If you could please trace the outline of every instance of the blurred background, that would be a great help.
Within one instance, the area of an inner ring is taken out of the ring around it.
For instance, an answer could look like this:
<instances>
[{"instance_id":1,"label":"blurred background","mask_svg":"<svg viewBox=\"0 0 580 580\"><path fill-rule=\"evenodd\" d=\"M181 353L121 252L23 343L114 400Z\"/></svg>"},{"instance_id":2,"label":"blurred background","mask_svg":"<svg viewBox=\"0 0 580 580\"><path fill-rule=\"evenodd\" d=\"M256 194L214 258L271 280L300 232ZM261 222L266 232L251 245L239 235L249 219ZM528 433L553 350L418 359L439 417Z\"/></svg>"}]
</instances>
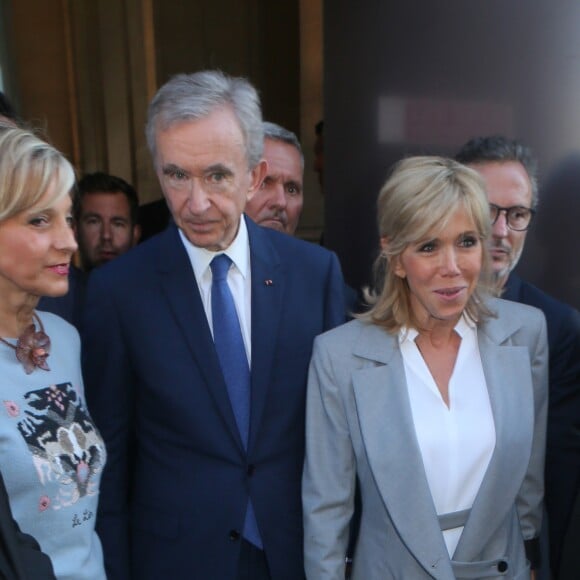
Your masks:
<instances>
[{"instance_id":1,"label":"blurred background","mask_svg":"<svg viewBox=\"0 0 580 580\"><path fill-rule=\"evenodd\" d=\"M568 303L580 307L580 128L580 3L575 0L449 0L443 2L372 0L95 0L0 0L0 87L27 121L44 128L50 140L68 155L80 173L100 170L121 176L135 185L143 203L161 197L145 144L144 129L147 104L159 86L174 74L215 67L250 79L260 91L265 118L297 132L306 156L305 204L298 235L316 243L324 232L324 244L338 253L347 280L353 287L367 283L377 246L374 201L392 163L404 155L432 153L451 155L470 137L497 132L520 139L534 150L540 166L540 205L518 270L525 278ZM316 122L324 118L324 196L313 169Z\"/></svg>"}]
</instances>

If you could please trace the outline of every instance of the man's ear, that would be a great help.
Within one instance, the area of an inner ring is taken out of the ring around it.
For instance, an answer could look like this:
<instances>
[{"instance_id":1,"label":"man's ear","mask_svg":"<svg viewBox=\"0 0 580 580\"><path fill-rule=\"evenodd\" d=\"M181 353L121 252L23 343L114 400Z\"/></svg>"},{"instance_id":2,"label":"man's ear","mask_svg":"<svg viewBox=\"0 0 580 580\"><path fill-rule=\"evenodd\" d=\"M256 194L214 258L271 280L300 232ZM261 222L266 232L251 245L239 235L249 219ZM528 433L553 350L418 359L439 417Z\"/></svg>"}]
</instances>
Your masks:
<instances>
[{"instance_id":1,"label":"man's ear","mask_svg":"<svg viewBox=\"0 0 580 580\"><path fill-rule=\"evenodd\" d=\"M133 226L133 246L135 246L139 243L141 236L142 230L141 232L141 227L138 223Z\"/></svg>"},{"instance_id":2,"label":"man's ear","mask_svg":"<svg viewBox=\"0 0 580 580\"><path fill-rule=\"evenodd\" d=\"M267 174L268 165L266 159L261 159L255 167L251 171L251 176L250 187L247 193L247 199L251 199L253 196L259 189L263 181Z\"/></svg>"}]
</instances>

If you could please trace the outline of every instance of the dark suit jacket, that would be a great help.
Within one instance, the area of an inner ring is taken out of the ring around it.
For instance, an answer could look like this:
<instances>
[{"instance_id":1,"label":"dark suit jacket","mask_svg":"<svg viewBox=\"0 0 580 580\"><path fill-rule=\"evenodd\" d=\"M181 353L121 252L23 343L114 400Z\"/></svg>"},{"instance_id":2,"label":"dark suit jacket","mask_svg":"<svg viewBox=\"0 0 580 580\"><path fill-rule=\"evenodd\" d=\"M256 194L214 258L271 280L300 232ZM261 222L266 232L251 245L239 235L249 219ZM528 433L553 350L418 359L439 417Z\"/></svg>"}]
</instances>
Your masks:
<instances>
[{"instance_id":1,"label":"dark suit jacket","mask_svg":"<svg viewBox=\"0 0 580 580\"><path fill-rule=\"evenodd\" d=\"M550 561L554 574L558 570L561 550L569 523L574 501L580 487L580 315L576 310L546 294L534 286L511 274L508 280L503 298L537 307L544 312L547 322L549 346L549 405L546 462L546 493L545 500L548 517L550 540Z\"/></svg>"},{"instance_id":2,"label":"dark suit jacket","mask_svg":"<svg viewBox=\"0 0 580 580\"><path fill-rule=\"evenodd\" d=\"M109 458L102 480L98 526L110 579L208 578L224 580L236 578L241 531L249 495L253 504L273 580L295 580L303 576L302 529L300 486L304 448L304 409L307 372L314 336L344 321L343 282L336 256L324 249L257 226L247 219L250 244L252 287L251 423L247 455L240 438L192 268L175 225L90 275L84 324L84 374L89 408L107 444Z\"/></svg>"},{"instance_id":3,"label":"dark suit jacket","mask_svg":"<svg viewBox=\"0 0 580 580\"><path fill-rule=\"evenodd\" d=\"M141 235L140 240L142 242L163 231L171 221L171 216L166 202L163 198L141 205L139 208L138 222L141 227Z\"/></svg>"},{"instance_id":4,"label":"dark suit jacket","mask_svg":"<svg viewBox=\"0 0 580 580\"><path fill-rule=\"evenodd\" d=\"M34 538L20 531L12 516L7 494L2 476L0 474L0 578L8 580L51 580L55 578L50 559L45 554L41 552L38 544Z\"/></svg>"}]
</instances>

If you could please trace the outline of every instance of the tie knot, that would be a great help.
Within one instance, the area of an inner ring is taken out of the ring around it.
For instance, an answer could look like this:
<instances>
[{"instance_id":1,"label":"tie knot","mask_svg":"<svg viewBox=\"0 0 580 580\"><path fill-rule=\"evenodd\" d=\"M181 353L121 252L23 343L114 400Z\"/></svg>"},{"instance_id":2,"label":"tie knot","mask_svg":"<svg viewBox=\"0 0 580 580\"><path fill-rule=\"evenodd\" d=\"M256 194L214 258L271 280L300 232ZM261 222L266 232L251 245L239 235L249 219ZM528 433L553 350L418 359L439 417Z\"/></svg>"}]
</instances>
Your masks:
<instances>
[{"instance_id":1,"label":"tie knot","mask_svg":"<svg viewBox=\"0 0 580 580\"><path fill-rule=\"evenodd\" d=\"M228 271L232 261L226 254L220 254L212 259L210 266L212 273L213 279L217 281L226 279Z\"/></svg>"}]
</instances>

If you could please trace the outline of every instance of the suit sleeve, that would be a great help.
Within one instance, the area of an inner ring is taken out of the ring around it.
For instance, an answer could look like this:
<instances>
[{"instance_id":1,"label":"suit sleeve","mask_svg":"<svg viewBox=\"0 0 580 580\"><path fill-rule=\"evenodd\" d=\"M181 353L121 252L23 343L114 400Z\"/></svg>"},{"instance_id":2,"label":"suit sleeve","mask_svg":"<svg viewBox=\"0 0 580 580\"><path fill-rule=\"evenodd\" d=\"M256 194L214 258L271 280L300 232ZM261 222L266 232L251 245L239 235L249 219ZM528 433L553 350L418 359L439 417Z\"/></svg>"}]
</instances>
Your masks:
<instances>
[{"instance_id":1,"label":"suit sleeve","mask_svg":"<svg viewBox=\"0 0 580 580\"><path fill-rule=\"evenodd\" d=\"M304 545L306 577L310 580L338 580L345 578L345 559L348 542L349 525L354 507L355 475L355 456L351 441L343 402L333 370L331 358L317 338L315 342L308 380L306 424L306 453L303 477Z\"/></svg>"},{"instance_id":2,"label":"suit sleeve","mask_svg":"<svg viewBox=\"0 0 580 580\"><path fill-rule=\"evenodd\" d=\"M544 467L548 397L548 347L546 325L545 319L543 315L538 318L537 330L535 334L535 340L530 341L530 354L534 402L534 427L530 462L516 501L521 526L524 539L527 543L528 553L530 552L531 541L538 537L542 519L544 484Z\"/></svg>"},{"instance_id":3,"label":"suit sleeve","mask_svg":"<svg viewBox=\"0 0 580 580\"><path fill-rule=\"evenodd\" d=\"M550 543L550 557L552 566L557 569L560 555L575 499L580 489L580 316L577 311L561 306L559 311L554 310L547 312L550 349L550 394L546 462L546 506L549 519Z\"/></svg>"},{"instance_id":4,"label":"suit sleeve","mask_svg":"<svg viewBox=\"0 0 580 580\"><path fill-rule=\"evenodd\" d=\"M18 527L14 520L14 525L16 529L16 539L18 546L18 557L20 561L21 578L40 580L56 580L50 558L46 554L42 552L36 540L31 536L22 532Z\"/></svg>"},{"instance_id":5,"label":"suit sleeve","mask_svg":"<svg viewBox=\"0 0 580 580\"><path fill-rule=\"evenodd\" d=\"M332 252L329 265L325 291L326 295L324 330L328 330L346 322L347 311L349 306L345 297L345 285L337 255Z\"/></svg>"},{"instance_id":6,"label":"suit sleeve","mask_svg":"<svg viewBox=\"0 0 580 580\"><path fill-rule=\"evenodd\" d=\"M103 547L108 580L118 580L130 578L129 554L128 501L132 458L133 390L134 379L123 337L111 280L107 286L105 277L98 270L91 275L88 288L83 322L82 347L83 373L88 408L106 444L108 457L101 481L97 528Z\"/></svg>"}]
</instances>

